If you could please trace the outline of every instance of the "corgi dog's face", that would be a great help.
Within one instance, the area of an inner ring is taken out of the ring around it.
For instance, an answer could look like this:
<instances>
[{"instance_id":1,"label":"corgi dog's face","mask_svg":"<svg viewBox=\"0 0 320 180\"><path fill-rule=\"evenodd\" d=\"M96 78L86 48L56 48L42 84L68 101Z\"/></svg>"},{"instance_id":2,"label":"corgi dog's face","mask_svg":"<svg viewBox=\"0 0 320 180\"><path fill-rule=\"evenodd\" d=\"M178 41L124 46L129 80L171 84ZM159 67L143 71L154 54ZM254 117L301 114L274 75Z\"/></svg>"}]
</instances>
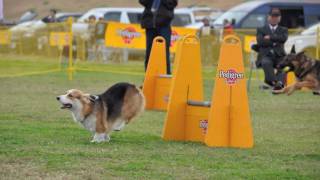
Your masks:
<instances>
[{"instance_id":1,"label":"corgi dog's face","mask_svg":"<svg viewBox=\"0 0 320 180\"><path fill-rule=\"evenodd\" d=\"M57 100L62 104L61 109L68 109L72 111L81 111L84 113L90 113L87 111L91 111L94 100L94 97L89 94L85 94L81 91L76 89L70 89L72 90L68 90L66 94L62 95L56 97Z\"/></svg>"}]
</instances>

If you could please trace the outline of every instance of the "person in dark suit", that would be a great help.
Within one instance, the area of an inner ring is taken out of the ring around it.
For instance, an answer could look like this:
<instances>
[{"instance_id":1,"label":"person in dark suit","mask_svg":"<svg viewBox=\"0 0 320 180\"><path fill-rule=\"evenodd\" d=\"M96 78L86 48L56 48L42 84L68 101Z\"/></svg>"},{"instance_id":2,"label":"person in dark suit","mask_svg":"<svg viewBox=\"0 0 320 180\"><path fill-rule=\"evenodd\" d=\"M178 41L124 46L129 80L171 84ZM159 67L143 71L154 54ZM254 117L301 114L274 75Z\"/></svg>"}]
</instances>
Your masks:
<instances>
[{"instance_id":1,"label":"person in dark suit","mask_svg":"<svg viewBox=\"0 0 320 180\"><path fill-rule=\"evenodd\" d=\"M50 12L50 14L42 19L43 22L46 23L52 23L56 22L56 16L55 18L57 11L55 9L51 9Z\"/></svg>"},{"instance_id":2,"label":"person in dark suit","mask_svg":"<svg viewBox=\"0 0 320 180\"><path fill-rule=\"evenodd\" d=\"M261 67L264 71L265 77L265 83L273 87L274 90L278 90L283 88L283 84L284 74L281 72L275 72L275 68L277 65L286 54L284 48L284 44L288 37L288 28L279 25L281 18L281 14L279 8L272 8L268 16L268 23L262 27L257 29L257 33L256 38L257 38L258 54L257 67Z\"/></svg>"},{"instance_id":3,"label":"person in dark suit","mask_svg":"<svg viewBox=\"0 0 320 180\"><path fill-rule=\"evenodd\" d=\"M142 28L146 29L146 48L145 67L145 71L147 68L148 62L151 50L153 39L157 36L161 36L165 39L166 43L166 56L167 74L171 74L170 58L170 54L169 50L171 41L171 22L174 16L174 8L177 6L178 0L139 0L139 3L145 7L142 17L141 24Z\"/></svg>"}]
</instances>

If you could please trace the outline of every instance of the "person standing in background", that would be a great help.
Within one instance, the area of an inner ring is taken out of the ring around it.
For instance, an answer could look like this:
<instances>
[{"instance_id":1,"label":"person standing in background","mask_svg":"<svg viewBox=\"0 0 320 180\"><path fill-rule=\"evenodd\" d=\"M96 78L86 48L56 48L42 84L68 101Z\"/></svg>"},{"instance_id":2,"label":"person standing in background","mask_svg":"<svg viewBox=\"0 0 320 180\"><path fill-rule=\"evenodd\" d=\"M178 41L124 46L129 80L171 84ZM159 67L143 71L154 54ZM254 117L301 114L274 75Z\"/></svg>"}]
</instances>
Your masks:
<instances>
[{"instance_id":1,"label":"person standing in background","mask_svg":"<svg viewBox=\"0 0 320 180\"><path fill-rule=\"evenodd\" d=\"M211 34L211 30L214 28L210 25L210 21L208 17L206 17L202 19L203 26L201 27L200 32L200 36L207 36Z\"/></svg>"},{"instance_id":2,"label":"person standing in background","mask_svg":"<svg viewBox=\"0 0 320 180\"><path fill-rule=\"evenodd\" d=\"M142 16L141 24L142 28L146 29L146 45L145 68L146 71L150 54L153 40L157 36L161 36L165 39L166 43L166 56L167 74L171 74L170 55L170 51L169 51L171 40L171 22L174 16L174 8L178 5L178 0L139 0L139 3L145 7Z\"/></svg>"},{"instance_id":3,"label":"person standing in background","mask_svg":"<svg viewBox=\"0 0 320 180\"><path fill-rule=\"evenodd\" d=\"M233 27L232 23L227 20L228 19L225 19L223 24L224 24L223 36L224 36L228 35L233 34Z\"/></svg>"},{"instance_id":4,"label":"person standing in background","mask_svg":"<svg viewBox=\"0 0 320 180\"><path fill-rule=\"evenodd\" d=\"M106 27L107 23L105 22L103 17L99 17L99 18L96 24L95 33L97 53L97 59L98 61L101 60L104 62L107 62L107 50L105 46L105 35Z\"/></svg>"},{"instance_id":5,"label":"person standing in background","mask_svg":"<svg viewBox=\"0 0 320 180\"><path fill-rule=\"evenodd\" d=\"M42 19L43 22L46 23L52 23L56 22L56 16L55 18L57 11L55 9L51 9L49 15Z\"/></svg>"},{"instance_id":6,"label":"person standing in background","mask_svg":"<svg viewBox=\"0 0 320 180\"><path fill-rule=\"evenodd\" d=\"M89 35L88 48L88 60L95 60L96 58L96 19L95 15L90 15L88 21L88 31Z\"/></svg>"},{"instance_id":7,"label":"person standing in background","mask_svg":"<svg viewBox=\"0 0 320 180\"><path fill-rule=\"evenodd\" d=\"M213 26L210 25L210 21L208 17L204 17L202 21L203 25L200 30L199 36L201 44L200 45L201 57L203 64L211 64L214 58L213 55L213 46L216 40L215 41L216 36L211 36L212 30L213 30Z\"/></svg>"}]
</instances>

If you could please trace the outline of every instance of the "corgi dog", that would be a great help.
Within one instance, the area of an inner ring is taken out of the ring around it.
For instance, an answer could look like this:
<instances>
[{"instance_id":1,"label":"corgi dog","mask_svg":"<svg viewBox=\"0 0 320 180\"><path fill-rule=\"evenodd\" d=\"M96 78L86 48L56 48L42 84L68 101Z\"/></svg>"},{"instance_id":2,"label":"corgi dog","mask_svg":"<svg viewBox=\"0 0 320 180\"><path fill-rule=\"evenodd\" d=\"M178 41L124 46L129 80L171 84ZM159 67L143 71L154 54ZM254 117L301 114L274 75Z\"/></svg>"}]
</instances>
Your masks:
<instances>
[{"instance_id":1,"label":"corgi dog","mask_svg":"<svg viewBox=\"0 0 320 180\"><path fill-rule=\"evenodd\" d=\"M62 104L61 109L67 109L71 111L74 121L81 124L84 128L94 133L93 138L91 142L110 142L110 133L113 131L119 131L126 125L132 121L132 119L144 111L145 103L145 99L143 94L139 88L132 84L123 82L124 83L118 83L112 86L103 93L99 95L92 95L84 93L82 91L75 89L68 90L66 94L55 97Z\"/></svg>"}]
</instances>

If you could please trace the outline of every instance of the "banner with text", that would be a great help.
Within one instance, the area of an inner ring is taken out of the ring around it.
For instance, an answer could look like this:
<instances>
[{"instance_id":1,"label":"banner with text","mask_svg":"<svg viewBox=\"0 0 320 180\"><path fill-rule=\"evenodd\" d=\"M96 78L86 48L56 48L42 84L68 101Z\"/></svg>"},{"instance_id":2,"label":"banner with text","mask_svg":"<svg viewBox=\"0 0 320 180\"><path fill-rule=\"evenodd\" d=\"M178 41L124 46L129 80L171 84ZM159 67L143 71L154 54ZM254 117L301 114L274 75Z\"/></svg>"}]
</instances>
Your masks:
<instances>
[{"instance_id":1,"label":"banner with text","mask_svg":"<svg viewBox=\"0 0 320 180\"><path fill-rule=\"evenodd\" d=\"M136 24L127 24L115 22L108 22L107 29L105 35L105 44L107 47L124 48L141 49L145 49L146 47L146 41L145 30L140 27L140 25ZM172 27L172 32L171 36L170 49L171 53L176 51L176 42L184 36L188 34L195 35L196 35L197 31L196 29L185 28L179 27Z\"/></svg>"},{"instance_id":2,"label":"banner with text","mask_svg":"<svg viewBox=\"0 0 320 180\"><path fill-rule=\"evenodd\" d=\"M7 30L1 30L0 33L0 43L1 45L5 45L10 44L11 39L10 32Z\"/></svg>"},{"instance_id":3,"label":"banner with text","mask_svg":"<svg viewBox=\"0 0 320 180\"><path fill-rule=\"evenodd\" d=\"M67 32L51 32L50 35L49 41L51 46L66 46L70 44L71 36L72 36L71 33Z\"/></svg>"}]
</instances>

